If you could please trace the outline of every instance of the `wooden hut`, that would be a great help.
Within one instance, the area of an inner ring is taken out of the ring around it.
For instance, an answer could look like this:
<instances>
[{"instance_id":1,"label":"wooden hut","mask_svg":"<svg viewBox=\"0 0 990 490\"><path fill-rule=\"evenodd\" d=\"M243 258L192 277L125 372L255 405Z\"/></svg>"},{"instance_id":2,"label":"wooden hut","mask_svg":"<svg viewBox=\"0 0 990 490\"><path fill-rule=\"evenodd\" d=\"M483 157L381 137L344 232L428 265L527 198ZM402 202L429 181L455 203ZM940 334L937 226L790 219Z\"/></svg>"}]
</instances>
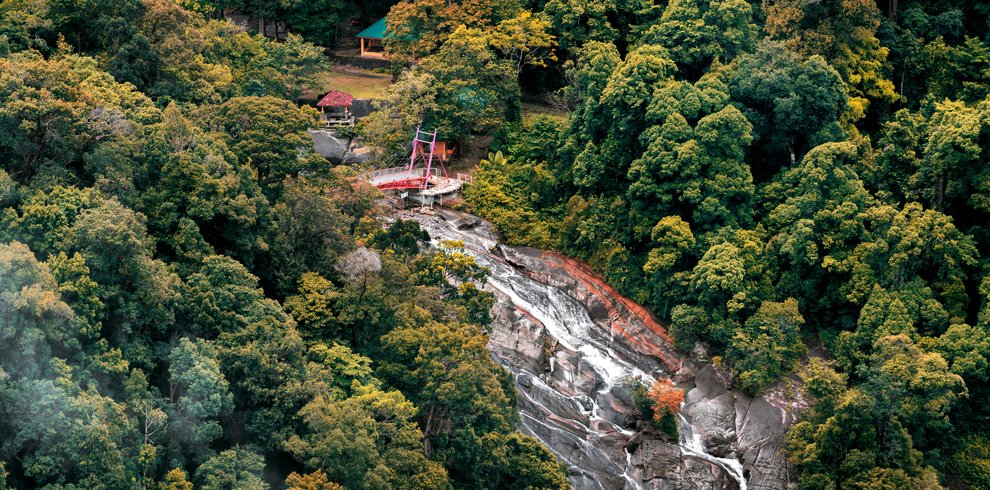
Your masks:
<instances>
[{"instance_id":1,"label":"wooden hut","mask_svg":"<svg viewBox=\"0 0 990 490\"><path fill-rule=\"evenodd\" d=\"M384 48L383 41L386 35L386 18L383 17L375 23L357 34L360 41L360 56L364 57L384 59Z\"/></svg>"},{"instance_id":2,"label":"wooden hut","mask_svg":"<svg viewBox=\"0 0 990 490\"><path fill-rule=\"evenodd\" d=\"M442 162L447 162L455 155L458 148L456 143L452 141L437 140L435 146L435 154L440 158Z\"/></svg>"},{"instance_id":3,"label":"wooden hut","mask_svg":"<svg viewBox=\"0 0 990 490\"><path fill-rule=\"evenodd\" d=\"M340 126L345 125L354 125L355 119L350 110L353 103L353 98L351 94L336 90L332 90L320 98L317 105L321 112L321 117L326 127Z\"/></svg>"}]
</instances>

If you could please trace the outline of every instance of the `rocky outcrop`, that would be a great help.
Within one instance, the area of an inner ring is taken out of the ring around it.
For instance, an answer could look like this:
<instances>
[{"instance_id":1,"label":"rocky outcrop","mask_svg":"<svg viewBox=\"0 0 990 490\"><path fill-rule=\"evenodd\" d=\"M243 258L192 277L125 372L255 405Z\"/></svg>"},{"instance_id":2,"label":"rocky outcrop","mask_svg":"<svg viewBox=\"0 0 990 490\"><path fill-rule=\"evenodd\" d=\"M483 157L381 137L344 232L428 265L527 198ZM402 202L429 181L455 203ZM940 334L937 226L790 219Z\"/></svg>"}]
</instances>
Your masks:
<instances>
[{"instance_id":1,"label":"rocky outcrop","mask_svg":"<svg viewBox=\"0 0 990 490\"><path fill-rule=\"evenodd\" d=\"M644 308L618 293L584 263L556 253L527 248L515 248L500 246L499 251L506 261L522 270L524 274L539 283L562 290L582 305L598 328L594 333L606 341L620 340L613 345L624 360L656 370L675 372L682 366L683 358L672 350L672 342L664 327L651 316Z\"/></svg>"},{"instance_id":2,"label":"rocky outcrop","mask_svg":"<svg viewBox=\"0 0 990 490\"><path fill-rule=\"evenodd\" d=\"M639 305L617 293L583 263L557 254L534 249L499 246L489 225L463 213L440 211L434 216L414 215L435 240L458 239L491 273L486 288L497 294L489 345L493 357L515 375L522 430L538 438L569 466L572 485L579 489L664 488L734 489L744 486L760 489L782 489L790 487L788 466L781 450L784 435L792 420L785 410L763 398L751 398L730 388L726 379L708 363L675 349L664 327ZM637 419L630 384L638 378L647 381L663 376L672 378L687 391L682 411L685 416L680 441L656 432Z\"/></svg>"},{"instance_id":3,"label":"rocky outcrop","mask_svg":"<svg viewBox=\"0 0 990 490\"><path fill-rule=\"evenodd\" d=\"M530 249L501 247L501 254L512 264L523 269L526 275L543 284L561 289L582 304L603 333L619 343L612 343L613 348L628 361L650 372L670 377L674 374L681 386L689 386L683 410L700 430L703 443L710 454L723 458L739 459L747 469L749 488L786 488L789 482L788 465L781 449L787 428L793 422L783 409L772 405L762 397L752 398L730 388L728 380L718 374L710 364L697 362L674 350L665 330L646 310L618 294L582 263L558 254ZM628 413L631 408L627 400L607 400L617 413ZM710 481L697 488L717 488L718 482ZM647 448L657 447L653 443L643 445Z\"/></svg>"},{"instance_id":4,"label":"rocky outcrop","mask_svg":"<svg viewBox=\"0 0 990 490\"><path fill-rule=\"evenodd\" d=\"M655 439L647 438L633 456L632 463L636 469L636 475L646 489L682 489L686 490L691 489L703 490L714 489L734 490L739 488L738 484L723 468L712 462L686 453L680 447Z\"/></svg>"},{"instance_id":5,"label":"rocky outcrop","mask_svg":"<svg viewBox=\"0 0 990 490\"><path fill-rule=\"evenodd\" d=\"M773 405L764 397L753 398L729 388L726 379L718 374L710 364L702 364L693 378L694 388L687 392L683 412L692 418L706 448L715 456L739 459L746 470L749 489L775 489L786 488L790 482L791 476L789 465L782 451L786 431L795 420L784 408Z\"/></svg>"},{"instance_id":6,"label":"rocky outcrop","mask_svg":"<svg viewBox=\"0 0 990 490\"><path fill-rule=\"evenodd\" d=\"M307 130L313 140L315 151L335 164L350 165L366 161L370 158L370 154L356 154L350 150L351 138L338 135L337 132L331 129L321 129L317 130Z\"/></svg>"}]
</instances>

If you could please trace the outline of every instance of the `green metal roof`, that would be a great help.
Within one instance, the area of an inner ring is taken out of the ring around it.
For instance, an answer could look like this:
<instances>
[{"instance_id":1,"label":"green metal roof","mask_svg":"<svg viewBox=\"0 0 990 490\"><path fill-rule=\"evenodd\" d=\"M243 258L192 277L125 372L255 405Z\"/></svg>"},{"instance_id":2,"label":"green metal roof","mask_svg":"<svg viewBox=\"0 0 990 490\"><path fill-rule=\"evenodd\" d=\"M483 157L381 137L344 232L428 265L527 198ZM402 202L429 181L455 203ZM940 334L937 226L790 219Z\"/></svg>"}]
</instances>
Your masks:
<instances>
[{"instance_id":1,"label":"green metal roof","mask_svg":"<svg viewBox=\"0 0 990 490\"><path fill-rule=\"evenodd\" d=\"M382 39L386 36L386 18L384 17L364 30L357 34L357 37L361 38Z\"/></svg>"}]
</instances>

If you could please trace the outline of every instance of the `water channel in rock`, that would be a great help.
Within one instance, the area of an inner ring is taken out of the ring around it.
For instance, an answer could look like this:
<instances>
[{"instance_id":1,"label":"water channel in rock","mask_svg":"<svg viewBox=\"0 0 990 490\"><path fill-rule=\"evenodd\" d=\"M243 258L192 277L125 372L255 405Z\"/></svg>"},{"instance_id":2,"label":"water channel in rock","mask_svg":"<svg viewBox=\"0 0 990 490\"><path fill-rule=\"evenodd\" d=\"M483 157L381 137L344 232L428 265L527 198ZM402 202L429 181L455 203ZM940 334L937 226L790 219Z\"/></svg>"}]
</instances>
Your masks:
<instances>
[{"instance_id":1,"label":"water channel in rock","mask_svg":"<svg viewBox=\"0 0 990 490\"><path fill-rule=\"evenodd\" d=\"M500 245L491 225L469 214L440 210L432 213L396 212L399 219L415 219L430 235L432 243L455 239L490 272L485 288L497 296L488 348L495 360L514 374L522 431L538 438L568 466L574 489L724 488L741 489L787 488L791 475L780 449L787 426L793 421L787 411L763 398L752 399L730 389L716 369L674 349L664 327L643 308L617 293L583 263L552 252ZM679 422L680 438L675 440L636 419L630 383L640 381L648 384L658 377L671 378L687 391Z\"/></svg>"}]
</instances>

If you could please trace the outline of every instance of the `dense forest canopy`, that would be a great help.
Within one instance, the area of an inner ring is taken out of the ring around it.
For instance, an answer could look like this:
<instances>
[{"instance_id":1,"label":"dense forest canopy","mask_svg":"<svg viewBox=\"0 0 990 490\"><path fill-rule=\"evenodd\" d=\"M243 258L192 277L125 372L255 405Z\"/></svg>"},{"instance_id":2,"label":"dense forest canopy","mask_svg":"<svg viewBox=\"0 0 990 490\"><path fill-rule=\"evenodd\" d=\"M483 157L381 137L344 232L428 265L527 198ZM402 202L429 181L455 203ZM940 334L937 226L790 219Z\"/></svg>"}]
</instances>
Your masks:
<instances>
[{"instance_id":1,"label":"dense forest canopy","mask_svg":"<svg viewBox=\"0 0 990 490\"><path fill-rule=\"evenodd\" d=\"M0 488L322 489L345 488L563 488L567 479L550 451L516 430L515 394L510 375L493 363L485 348L493 296L480 289L486 273L454 243L420 252L428 237L414 223L389 223L376 204L377 190L353 184L351 169L333 167L314 151L306 130L317 125L317 111L294 102L302 90L323 91L329 64L321 48L294 34L277 43L205 14L222 5L162 0L0 2L0 328ZM285 2L279 9L341 9L346 5Z\"/></svg>"},{"instance_id":2,"label":"dense forest canopy","mask_svg":"<svg viewBox=\"0 0 990 490\"><path fill-rule=\"evenodd\" d=\"M473 209L501 226L509 242L555 248L589 262L622 292L649 306L668 323L675 339L685 350L702 341L734 375L734 385L755 395L781 381L800 384L814 402L790 432L788 446L802 488L929 488L953 482L979 488L990 486L986 433L990 342L990 281L986 274L990 245L986 192L990 151L990 54L987 2L938 2L679 0L664 2L586 2L553 0L532 5L558 43L555 60L528 70L570 110L567 118L532 118L503 125L467 196Z\"/></svg>"},{"instance_id":3,"label":"dense forest canopy","mask_svg":"<svg viewBox=\"0 0 990 490\"><path fill-rule=\"evenodd\" d=\"M936 488L951 484L990 488L990 21L990 2L954 0L403 0L396 2L207 0L0 0L0 487L97 488L566 488L565 473L550 452L517 430L513 382L484 349L493 296L481 289L487 274L454 242L421 249L428 237L415 223L391 222L376 204L377 190L353 183L354 170L314 154L307 132L318 115L295 98L327 89L325 47L336 46L341 23L369 24L387 13L386 51L396 80L357 129L381 161L404 152L409 133L419 125L466 144L479 134L495 138L465 197L470 209L498 225L508 242L556 249L586 261L623 293L652 308L685 351L703 342L739 388L754 395L780 383L798 386L810 405L787 437L800 488ZM226 8L285 23L290 35L276 43L222 19ZM543 99L565 114L523 118L521 101Z\"/></svg>"}]
</instances>

